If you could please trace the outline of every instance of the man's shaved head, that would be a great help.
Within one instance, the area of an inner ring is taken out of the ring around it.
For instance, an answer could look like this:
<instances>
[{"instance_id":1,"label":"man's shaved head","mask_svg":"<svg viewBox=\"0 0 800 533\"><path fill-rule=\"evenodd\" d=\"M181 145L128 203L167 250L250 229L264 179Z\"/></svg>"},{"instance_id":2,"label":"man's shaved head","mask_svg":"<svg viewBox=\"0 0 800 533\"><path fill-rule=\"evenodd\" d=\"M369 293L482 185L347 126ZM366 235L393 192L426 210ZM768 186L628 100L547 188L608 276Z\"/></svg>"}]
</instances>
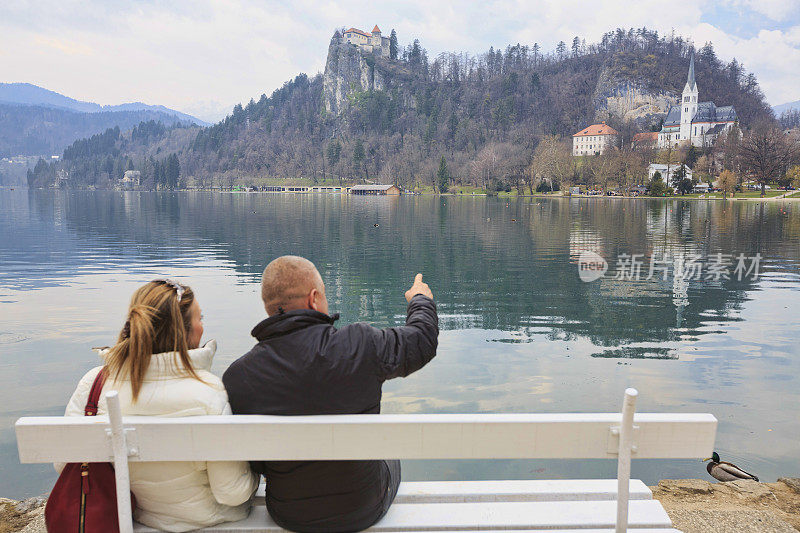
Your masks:
<instances>
[{"instance_id":1,"label":"man's shaved head","mask_svg":"<svg viewBox=\"0 0 800 533\"><path fill-rule=\"evenodd\" d=\"M262 297L267 313L271 316L279 312L279 307L285 311L306 308L305 301L313 289L324 295L324 284L318 271L312 262L302 257L296 256L281 256L268 264L262 275Z\"/></svg>"}]
</instances>

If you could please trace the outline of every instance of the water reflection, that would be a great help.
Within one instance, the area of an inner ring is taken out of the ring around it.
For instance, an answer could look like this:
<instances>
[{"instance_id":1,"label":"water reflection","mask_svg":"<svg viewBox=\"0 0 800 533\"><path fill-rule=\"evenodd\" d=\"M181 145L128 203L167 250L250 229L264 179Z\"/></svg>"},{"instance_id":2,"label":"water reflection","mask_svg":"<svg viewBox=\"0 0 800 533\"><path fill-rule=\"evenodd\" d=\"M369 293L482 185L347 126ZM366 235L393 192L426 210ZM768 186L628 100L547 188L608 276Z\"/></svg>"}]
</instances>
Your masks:
<instances>
[{"instance_id":1,"label":"water reflection","mask_svg":"<svg viewBox=\"0 0 800 533\"><path fill-rule=\"evenodd\" d=\"M322 269L332 310L341 311L343 323L365 320L382 327L403 322L403 292L416 271L423 271L439 303L442 331L439 356L428 368L406 380L386 384L385 412L606 411L618 409L622 389L630 384L641 388L641 409L714 412L720 420L719 447L722 456L740 458L765 480L798 471L800 452L798 331L800 252L800 216L794 204L743 202L602 199L522 200L417 197L383 198L317 195L21 191L0 191L0 421L0 495L11 496L43 492L53 480L48 466L18 466L11 423L20 415L60 413L78 377L96 362L88 347L108 344L117 333L128 297L139 283L163 274L186 280L195 288L206 317L206 332L221 342L214 370L220 372L252 344L247 332L264 315L257 298L261 269L274 256L289 253L307 256ZM619 254L641 254L646 266L651 257L727 254L762 255L761 280L614 279L612 272L600 281L580 282L575 261L583 250L595 250L608 260L612 270ZM504 462L408 463L407 475L418 478L471 477L555 477L614 475L608 462ZM692 462L647 462L635 466L634 473L651 482L665 476L703 476L703 468Z\"/></svg>"}]
</instances>

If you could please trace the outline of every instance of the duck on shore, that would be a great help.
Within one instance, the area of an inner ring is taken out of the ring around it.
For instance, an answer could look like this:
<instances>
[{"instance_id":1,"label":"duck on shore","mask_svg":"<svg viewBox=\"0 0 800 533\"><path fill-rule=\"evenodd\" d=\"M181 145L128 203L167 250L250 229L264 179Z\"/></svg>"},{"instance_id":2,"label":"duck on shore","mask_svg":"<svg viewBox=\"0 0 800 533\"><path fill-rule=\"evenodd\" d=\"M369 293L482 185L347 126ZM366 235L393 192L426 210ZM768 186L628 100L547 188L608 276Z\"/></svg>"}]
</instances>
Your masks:
<instances>
[{"instance_id":1,"label":"duck on shore","mask_svg":"<svg viewBox=\"0 0 800 533\"><path fill-rule=\"evenodd\" d=\"M703 461L711 461L707 466L707 470L710 475L716 479L723 482L744 479L759 481L758 477L745 471L733 464L729 462L720 461L720 458L717 452L713 452L712 457L704 459Z\"/></svg>"}]
</instances>

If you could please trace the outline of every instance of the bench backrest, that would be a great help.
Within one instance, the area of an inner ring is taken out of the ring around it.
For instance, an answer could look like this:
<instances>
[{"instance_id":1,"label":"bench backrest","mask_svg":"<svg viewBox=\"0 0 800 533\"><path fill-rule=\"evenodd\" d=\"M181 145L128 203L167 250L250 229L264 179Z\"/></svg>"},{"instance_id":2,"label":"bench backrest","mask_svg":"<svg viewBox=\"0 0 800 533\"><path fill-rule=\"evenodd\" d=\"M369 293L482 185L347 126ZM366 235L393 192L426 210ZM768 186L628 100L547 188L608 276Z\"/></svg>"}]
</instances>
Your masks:
<instances>
[{"instance_id":1,"label":"bench backrest","mask_svg":"<svg viewBox=\"0 0 800 533\"><path fill-rule=\"evenodd\" d=\"M286 417L278 416L214 416L175 418L129 417L123 419L131 461L311 460L396 459L574 458L617 458L619 440L613 428L620 428L621 414L580 414L347 415ZM55 462L110 461L113 457L107 416L92 417L32 417L19 419L16 428L20 459L24 463ZM641 414L634 417L632 458L693 458L709 456L713 450L717 420L710 414Z\"/></svg>"}]
</instances>

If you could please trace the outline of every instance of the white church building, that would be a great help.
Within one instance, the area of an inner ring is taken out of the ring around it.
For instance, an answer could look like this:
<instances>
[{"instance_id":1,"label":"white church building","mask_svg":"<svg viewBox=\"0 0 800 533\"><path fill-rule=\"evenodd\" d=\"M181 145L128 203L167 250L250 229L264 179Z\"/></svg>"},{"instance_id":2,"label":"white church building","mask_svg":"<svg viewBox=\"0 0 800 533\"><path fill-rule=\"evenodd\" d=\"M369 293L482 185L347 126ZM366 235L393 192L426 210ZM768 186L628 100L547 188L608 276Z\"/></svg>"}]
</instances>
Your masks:
<instances>
[{"instance_id":1,"label":"white church building","mask_svg":"<svg viewBox=\"0 0 800 533\"><path fill-rule=\"evenodd\" d=\"M658 147L662 149L688 141L695 146L700 147L711 145L718 135L731 128L738 119L734 107L730 106L717 107L713 102L699 102L697 85L695 81L695 60L692 52L687 81L683 91L680 104L671 106L661 130L658 134Z\"/></svg>"}]
</instances>

